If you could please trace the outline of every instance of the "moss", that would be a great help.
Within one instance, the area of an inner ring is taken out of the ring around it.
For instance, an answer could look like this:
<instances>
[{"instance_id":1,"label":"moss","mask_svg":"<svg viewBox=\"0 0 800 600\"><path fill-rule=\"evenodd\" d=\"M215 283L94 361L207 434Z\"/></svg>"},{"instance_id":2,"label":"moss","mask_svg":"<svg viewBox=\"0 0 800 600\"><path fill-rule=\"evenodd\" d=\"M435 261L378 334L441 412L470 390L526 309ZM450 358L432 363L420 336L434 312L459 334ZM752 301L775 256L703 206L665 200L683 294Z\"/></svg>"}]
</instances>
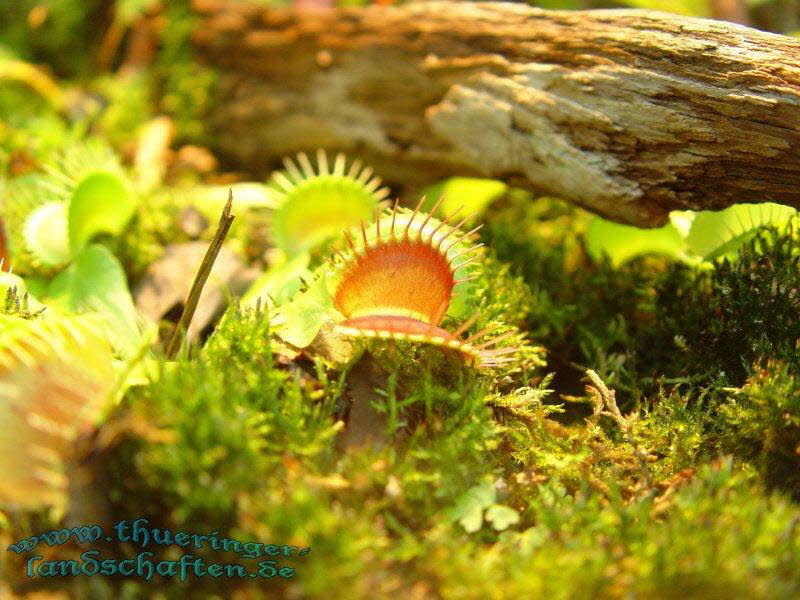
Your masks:
<instances>
[{"instance_id":1,"label":"moss","mask_svg":"<svg viewBox=\"0 0 800 600\"><path fill-rule=\"evenodd\" d=\"M609 263L590 260L584 252L580 233L587 217L579 210L545 198L532 203L523 196L510 201L489 223L489 238L499 258L510 263L532 291L526 324L534 337L547 341L550 369L560 372L555 385L562 391L575 394L579 388L566 375L574 368L591 366L611 385L618 389L625 406L638 396L657 393L659 378L702 385L741 385L761 357L775 357L788 363L794 371L799 365L797 340L800 336L800 288L796 226L783 233L767 229L747 241L735 255L696 267L645 256L615 269Z\"/></svg>"},{"instance_id":2,"label":"moss","mask_svg":"<svg viewBox=\"0 0 800 600\"><path fill-rule=\"evenodd\" d=\"M791 492L796 499L800 499L800 387L786 364L771 360L751 376L741 390L730 396L720 409L719 434L722 448L743 457L756 465L767 485Z\"/></svg>"},{"instance_id":3,"label":"moss","mask_svg":"<svg viewBox=\"0 0 800 600\"><path fill-rule=\"evenodd\" d=\"M331 398L321 403L308 401L309 390L299 380L300 375L275 368L269 344L268 325L263 314L241 313L234 310L227 315L197 360L181 362L129 399L130 411L177 436L174 445L153 444L143 448L134 460L140 477L158 488L159 503L173 507L172 519L179 524L191 523L196 527L199 522L214 526L215 519L227 522L234 518L237 495L258 489L266 478L279 477L283 471L282 456L311 455L327 451L326 441L332 434L334 424L330 419ZM121 483L129 483L123 470ZM121 501L133 496L120 494Z\"/></svg>"},{"instance_id":4,"label":"moss","mask_svg":"<svg viewBox=\"0 0 800 600\"><path fill-rule=\"evenodd\" d=\"M522 193L515 193L488 223L487 237L498 258L512 266L512 273L521 277L532 291L525 322L531 338L544 341L548 351L548 369L557 373L554 383L559 392L573 395L581 393L580 377L585 369L591 367L610 385L618 389L622 403L628 405L648 387L653 390L654 373L644 371L637 363L637 340L641 331L653 318L647 307L651 303L652 287L667 264L664 260L645 257L615 269L607 262L596 262L587 257L581 236L588 220L588 213L549 197L534 200Z\"/></svg>"},{"instance_id":5,"label":"moss","mask_svg":"<svg viewBox=\"0 0 800 600\"><path fill-rule=\"evenodd\" d=\"M711 268L701 271L682 266L673 266L656 285L654 306L655 324L651 334L642 341L650 350L651 368L658 368L672 376L688 376L695 380L716 380L723 385L741 385L751 372L751 367L769 356L784 361L795 374L800 368L797 340L800 336L800 247L797 242L798 230L794 227L782 235L773 229L763 231L741 247L735 259L726 258L715 262Z\"/></svg>"},{"instance_id":6,"label":"moss","mask_svg":"<svg viewBox=\"0 0 800 600\"><path fill-rule=\"evenodd\" d=\"M158 190L143 197L134 216L120 235L107 241L115 255L119 257L131 282L137 282L144 274L148 266L161 257L168 245L188 241L188 236L176 225L181 206L175 201L174 195L164 190Z\"/></svg>"},{"instance_id":7,"label":"moss","mask_svg":"<svg viewBox=\"0 0 800 600\"><path fill-rule=\"evenodd\" d=\"M282 367L271 353L267 323L258 314L230 311L196 360L180 362L147 388L129 395L122 407L157 427L168 444L133 436L106 458L112 481L115 514L152 514L162 526L215 530L238 539L278 540L313 548L310 556L294 563L299 576L272 589L297 597L364 598L411 594L483 598L545 595L562 598L643 596L650 597L790 597L798 591L795 577L798 508L763 491L755 472L730 460L714 460L718 435L707 414L716 408L715 399L692 392L664 391L643 407L632 431L649 455L652 487L642 487L641 466L615 424L594 419L566 426L552 419L560 409L548 401L550 379L511 394L488 393L484 383L467 372L453 380L451 363L428 360L412 379L408 360L383 356L388 377L378 388L381 406L395 415L386 424L393 443L344 451L337 442L347 413L341 376L309 362ZM497 502L519 513L519 522L499 533L486 521L472 534L450 516L467 489L490 482ZM747 424L729 422L724 428L756 441L762 432L752 421L763 413L753 406ZM750 398L783 397L782 382L769 381ZM187 589L211 591L217 586L197 579ZM732 447L738 456L758 463L757 458ZM184 594L186 585L163 588ZM225 582L245 590L250 582Z\"/></svg>"}]
</instances>

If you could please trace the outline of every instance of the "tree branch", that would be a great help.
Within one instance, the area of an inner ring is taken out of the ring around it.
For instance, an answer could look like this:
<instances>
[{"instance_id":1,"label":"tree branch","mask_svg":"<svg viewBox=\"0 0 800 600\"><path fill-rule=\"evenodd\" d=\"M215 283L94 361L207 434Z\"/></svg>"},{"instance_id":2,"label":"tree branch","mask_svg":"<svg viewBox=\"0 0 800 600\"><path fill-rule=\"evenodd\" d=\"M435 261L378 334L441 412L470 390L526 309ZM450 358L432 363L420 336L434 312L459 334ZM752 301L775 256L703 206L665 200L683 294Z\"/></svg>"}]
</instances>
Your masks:
<instances>
[{"instance_id":1,"label":"tree branch","mask_svg":"<svg viewBox=\"0 0 800 600\"><path fill-rule=\"evenodd\" d=\"M731 24L639 10L547 11L519 4L438 2L342 9L313 13L261 7L224 0L195 0L195 8L204 17L193 38L202 57L221 70L218 101L210 122L219 135L219 151L246 168L261 171L281 155L318 147L347 150L367 158L387 180L418 186L451 174L482 174L565 198L618 221L652 226L663 224L670 209L718 209L734 203L771 201L800 206L800 41Z\"/></svg>"}]
</instances>

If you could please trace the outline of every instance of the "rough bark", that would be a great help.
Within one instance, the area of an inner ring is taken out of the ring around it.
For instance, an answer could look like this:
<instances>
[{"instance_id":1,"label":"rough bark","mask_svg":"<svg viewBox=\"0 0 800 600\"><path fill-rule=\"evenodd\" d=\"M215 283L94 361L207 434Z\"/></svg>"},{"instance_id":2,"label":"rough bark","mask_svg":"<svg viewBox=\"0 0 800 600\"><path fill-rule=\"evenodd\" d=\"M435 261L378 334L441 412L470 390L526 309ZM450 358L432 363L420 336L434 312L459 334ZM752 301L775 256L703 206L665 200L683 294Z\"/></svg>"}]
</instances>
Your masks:
<instances>
[{"instance_id":1,"label":"rough bark","mask_svg":"<svg viewBox=\"0 0 800 600\"><path fill-rule=\"evenodd\" d=\"M335 10L313 13L261 7L222 0L195 0L195 9L204 17L193 39L202 56L221 71L218 102L211 120L222 153L247 168L262 171L278 157L306 148L342 149L364 156L389 180L418 186L449 174L482 174L565 198L618 221L651 226L662 224L671 209L718 209L737 202L771 201L800 206L800 40L753 30L738 25L637 10L554 12L517 4L433 2Z\"/></svg>"}]
</instances>

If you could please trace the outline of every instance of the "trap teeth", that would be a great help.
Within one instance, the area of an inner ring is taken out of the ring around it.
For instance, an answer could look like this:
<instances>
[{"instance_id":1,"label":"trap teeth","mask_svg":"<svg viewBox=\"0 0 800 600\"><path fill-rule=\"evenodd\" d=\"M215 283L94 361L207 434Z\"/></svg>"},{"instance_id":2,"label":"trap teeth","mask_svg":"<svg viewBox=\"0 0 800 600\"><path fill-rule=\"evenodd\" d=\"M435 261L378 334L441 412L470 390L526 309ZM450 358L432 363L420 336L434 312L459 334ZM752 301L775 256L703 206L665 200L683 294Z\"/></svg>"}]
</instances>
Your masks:
<instances>
[{"instance_id":1,"label":"trap teeth","mask_svg":"<svg viewBox=\"0 0 800 600\"><path fill-rule=\"evenodd\" d=\"M504 348L497 350L483 350L484 345L476 346L444 329L411 317L401 316L369 315L345 320L335 326L335 331L341 335L353 338L367 339L371 338L388 339L426 344L459 352L465 360L478 368L497 366L514 360L513 356L504 356L518 352L518 348ZM496 340L491 340L485 344L492 345ZM508 337L504 335L497 339Z\"/></svg>"},{"instance_id":2,"label":"trap teeth","mask_svg":"<svg viewBox=\"0 0 800 600\"><path fill-rule=\"evenodd\" d=\"M332 295L336 309L348 318L374 315L411 317L431 325L438 325L449 307L455 282L454 274L455 270L445 254L438 249L435 234L425 226L431 221L428 214L418 227L413 222L419 211L414 213L399 236L397 230L397 203L384 224L392 223L382 228L381 218L377 218L369 235L363 221L360 225L361 247L357 248L351 236L345 231L345 238L352 254L340 264L341 274Z\"/></svg>"},{"instance_id":3,"label":"trap teeth","mask_svg":"<svg viewBox=\"0 0 800 600\"><path fill-rule=\"evenodd\" d=\"M343 228L348 228L362 220L369 220L375 210L389 194L389 190L381 185L381 180L372 174L372 169L362 167L360 161L354 161L348 171L345 156L340 153L334 158L332 170L326 152L320 149L316 155L316 169L306 153L299 153L295 160L287 157L283 161L285 171L275 173L272 178L272 191L276 204L272 217L272 234L275 245L291 255L315 248L339 234Z\"/></svg>"},{"instance_id":4,"label":"trap teeth","mask_svg":"<svg viewBox=\"0 0 800 600\"><path fill-rule=\"evenodd\" d=\"M448 252L479 229L463 234L458 230L473 214L448 227L449 221L455 218L459 210L440 222L421 210L423 198L411 214L400 215L397 201L388 215L376 215L375 225L369 228L361 221L356 237L361 237L358 245L348 231L344 231L344 238L351 251L346 255L339 253L340 262L332 267L337 272L331 295L335 308L346 318L334 327L340 335L356 338L394 339L426 344L457 351L476 367L495 366L513 358L505 355L515 353L517 349L503 349L501 353L491 347L509 337L511 333L474 345L492 330L487 328L466 339L459 337L477 321L477 314L452 333L439 326L452 301L454 285L477 277L461 271L462 276L456 280L455 272L477 261L480 255L464 256L480 248L482 244L457 249L451 257Z\"/></svg>"},{"instance_id":5,"label":"trap teeth","mask_svg":"<svg viewBox=\"0 0 800 600\"><path fill-rule=\"evenodd\" d=\"M51 319L39 319L15 325L6 335L0 348L0 461L0 502L27 508L37 508L43 505L64 506L69 482L68 468L77 458L77 440L98 418L112 390L115 379L110 348L99 327L83 317Z\"/></svg>"},{"instance_id":6,"label":"trap teeth","mask_svg":"<svg viewBox=\"0 0 800 600\"><path fill-rule=\"evenodd\" d=\"M70 259L70 253L68 235L68 207L64 202L53 201L41 205L29 215L23 226L23 239L27 249L39 262L48 267L58 267L67 263Z\"/></svg>"}]
</instances>

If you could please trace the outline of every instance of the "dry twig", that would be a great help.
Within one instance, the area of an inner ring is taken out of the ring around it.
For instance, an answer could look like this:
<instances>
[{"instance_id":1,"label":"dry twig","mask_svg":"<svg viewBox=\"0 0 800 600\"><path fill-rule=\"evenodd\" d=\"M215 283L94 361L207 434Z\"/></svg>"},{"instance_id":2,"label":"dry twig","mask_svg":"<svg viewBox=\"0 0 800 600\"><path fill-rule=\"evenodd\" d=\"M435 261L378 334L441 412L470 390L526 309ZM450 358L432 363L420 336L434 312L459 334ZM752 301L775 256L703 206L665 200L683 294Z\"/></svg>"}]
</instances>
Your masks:
<instances>
[{"instance_id":1,"label":"dry twig","mask_svg":"<svg viewBox=\"0 0 800 600\"><path fill-rule=\"evenodd\" d=\"M634 426L638 418L637 413L632 413L626 417L621 414L616 401L614 390L610 390L598 375L590 369L585 373L593 385L587 385L585 388L592 402L593 408L593 417L595 421L602 416L608 417L615 421L622 431L623 437L630 445L637 460L643 483L643 488L648 491L653 491L653 481L648 462L648 452L639 442L633 432Z\"/></svg>"},{"instance_id":2,"label":"dry twig","mask_svg":"<svg viewBox=\"0 0 800 600\"><path fill-rule=\"evenodd\" d=\"M204 286L212 269L217 256L229 231L235 216L231 214L233 197L230 189L228 200L224 208L216 231L197 273L179 321L167 346L165 353L168 359L175 358L180 348L182 339L188 329L200 298Z\"/></svg>"}]
</instances>

